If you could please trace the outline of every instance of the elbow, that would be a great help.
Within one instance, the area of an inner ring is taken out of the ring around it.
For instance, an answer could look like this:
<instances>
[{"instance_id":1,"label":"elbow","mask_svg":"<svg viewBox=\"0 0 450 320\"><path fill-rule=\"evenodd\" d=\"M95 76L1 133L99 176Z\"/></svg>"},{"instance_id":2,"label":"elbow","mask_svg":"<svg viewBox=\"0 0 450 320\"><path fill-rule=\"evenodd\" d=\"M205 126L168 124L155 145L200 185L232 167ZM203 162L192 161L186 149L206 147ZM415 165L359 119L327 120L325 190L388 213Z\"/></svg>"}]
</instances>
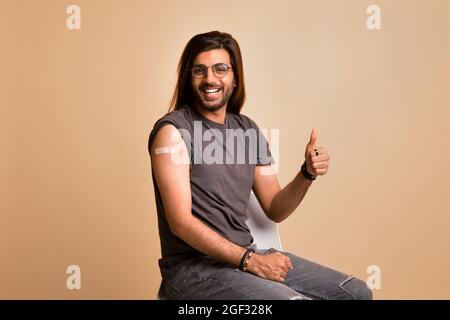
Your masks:
<instances>
[{"instance_id":1,"label":"elbow","mask_svg":"<svg viewBox=\"0 0 450 320\"><path fill-rule=\"evenodd\" d=\"M184 239L185 236L188 231L188 226L191 224L186 219L179 221L175 221L169 222L170 231L179 238Z\"/></svg>"},{"instance_id":2,"label":"elbow","mask_svg":"<svg viewBox=\"0 0 450 320\"><path fill-rule=\"evenodd\" d=\"M275 223L280 223L285 219L278 218L268 218Z\"/></svg>"},{"instance_id":3,"label":"elbow","mask_svg":"<svg viewBox=\"0 0 450 320\"><path fill-rule=\"evenodd\" d=\"M182 238L183 230L184 229L182 225L179 223L173 223L169 224L169 225L171 233L180 238Z\"/></svg>"},{"instance_id":4,"label":"elbow","mask_svg":"<svg viewBox=\"0 0 450 320\"><path fill-rule=\"evenodd\" d=\"M271 221L275 223L279 223L283 221L285 219L281 217L281 215L274 214L273 212L269 211L266 215Z\"/></svg>"},{"instance_id":5,"label":"elbow","mask_svg":"<svg viewBox=\"0 0 450 320\"><path fill-rule=\"evenodd\" d=\"M282 210L280 209L276 210L272 207L266 214L267 217L272 221L276 223L280 223L286 219L293 212L291 212L287 210Z\"/></svg>"}]
</instances>

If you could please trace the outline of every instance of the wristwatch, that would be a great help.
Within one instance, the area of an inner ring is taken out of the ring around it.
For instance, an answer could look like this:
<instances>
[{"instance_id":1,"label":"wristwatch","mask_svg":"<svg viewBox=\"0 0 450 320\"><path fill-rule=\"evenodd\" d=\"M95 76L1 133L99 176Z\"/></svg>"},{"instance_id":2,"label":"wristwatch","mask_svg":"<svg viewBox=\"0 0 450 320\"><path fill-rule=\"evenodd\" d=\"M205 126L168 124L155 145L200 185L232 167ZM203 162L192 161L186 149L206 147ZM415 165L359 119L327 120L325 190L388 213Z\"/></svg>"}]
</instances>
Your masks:
<instances>
[{"instance_id":1,"label":"wristwatch","mask_svg":"<svg viewBox=\"0 0 450 320\"><path fill-rule=\"evenodd\" d=\"M301 167L301 172L304 177L309 180L313 181L318 177L315 175L313 175L308 172L306 166L306 160L305 160Z\"/></svg>"}]
</instances>

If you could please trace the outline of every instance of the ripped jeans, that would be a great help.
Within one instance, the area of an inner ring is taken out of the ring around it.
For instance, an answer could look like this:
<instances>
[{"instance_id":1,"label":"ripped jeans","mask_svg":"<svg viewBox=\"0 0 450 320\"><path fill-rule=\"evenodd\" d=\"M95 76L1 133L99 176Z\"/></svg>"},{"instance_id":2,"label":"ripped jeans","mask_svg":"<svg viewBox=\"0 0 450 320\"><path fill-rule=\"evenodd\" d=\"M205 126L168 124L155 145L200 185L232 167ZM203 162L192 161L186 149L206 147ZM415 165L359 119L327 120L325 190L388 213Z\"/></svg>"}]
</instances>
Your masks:
<instances>
[{"instance_id":1,"label":"ripped jeans","mask_svg":"<svg viewBox=\"0 0 450 320\"><path fill-rule=\"evenodd\" d=\"M264 279L248 272L242 272L235 266L207 256L187 259L179 263L165 272L160 290L164 291L168 299L183 300L305 300L328 299L337 300L372 299L372 293L365 283L359 279L296 256L287 252L280 252L290 258L293 266L286 276L284 283ZM277 251L273 249L255 249L256 253L265 255Z\"/></svg>"}]
</instances>

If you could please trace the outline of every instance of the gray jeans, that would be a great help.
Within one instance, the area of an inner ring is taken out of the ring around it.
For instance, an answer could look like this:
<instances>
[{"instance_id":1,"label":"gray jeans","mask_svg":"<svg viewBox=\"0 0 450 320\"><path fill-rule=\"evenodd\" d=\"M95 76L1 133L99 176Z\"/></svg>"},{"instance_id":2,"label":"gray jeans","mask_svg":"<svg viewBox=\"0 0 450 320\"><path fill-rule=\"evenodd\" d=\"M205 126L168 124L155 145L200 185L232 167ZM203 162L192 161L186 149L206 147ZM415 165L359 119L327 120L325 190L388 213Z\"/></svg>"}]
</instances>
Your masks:
<instances>
[{"instance_id":1,"label":"gray jeans","mask_svg":"<svg viewBox=\"0 0 450 320\"><path fill-rule=\"evenodd\" d=\"M169 299L182 300L254 300L337 299L351 300L356 299L372 299L372 292L362 280L296 256L287 252L280 252L290 257L293 267L288 273L284 283L277 282L261 278L251 273L241 271L233 265L223 262L211 257L189 258L179 263L165 272L161 288ZM272 249L265 250L255 249L257 254L268 254L278 250Z\"/></svg>"}]
</instances>

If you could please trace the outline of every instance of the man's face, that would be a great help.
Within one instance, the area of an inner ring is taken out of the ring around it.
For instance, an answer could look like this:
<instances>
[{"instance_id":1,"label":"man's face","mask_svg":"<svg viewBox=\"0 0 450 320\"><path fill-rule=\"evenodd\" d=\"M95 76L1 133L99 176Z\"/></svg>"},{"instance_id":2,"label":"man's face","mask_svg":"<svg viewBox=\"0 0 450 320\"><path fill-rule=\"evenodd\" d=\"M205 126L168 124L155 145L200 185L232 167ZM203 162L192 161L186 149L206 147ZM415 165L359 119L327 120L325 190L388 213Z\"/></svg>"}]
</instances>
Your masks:
<instances>
[{"instance_id":1,"label":"man's face","mask_svg":"<svg viewBox=\"0 0 450 320\"><path fill-rule=\"evenodd\" d=\"M214 65L223 63L231 67L230 58L228 52L224 49L214 49L200 53L194 60L192 67L199 65L208 66L206 74L202 77L196 77L191 74L192 85L197 106L208 111L215 111L227 105L227 103L233 92L234 76L232 69L228 70L225 76L221 77L214 74L212 67Z\"/></svg>"}]
</instances>

